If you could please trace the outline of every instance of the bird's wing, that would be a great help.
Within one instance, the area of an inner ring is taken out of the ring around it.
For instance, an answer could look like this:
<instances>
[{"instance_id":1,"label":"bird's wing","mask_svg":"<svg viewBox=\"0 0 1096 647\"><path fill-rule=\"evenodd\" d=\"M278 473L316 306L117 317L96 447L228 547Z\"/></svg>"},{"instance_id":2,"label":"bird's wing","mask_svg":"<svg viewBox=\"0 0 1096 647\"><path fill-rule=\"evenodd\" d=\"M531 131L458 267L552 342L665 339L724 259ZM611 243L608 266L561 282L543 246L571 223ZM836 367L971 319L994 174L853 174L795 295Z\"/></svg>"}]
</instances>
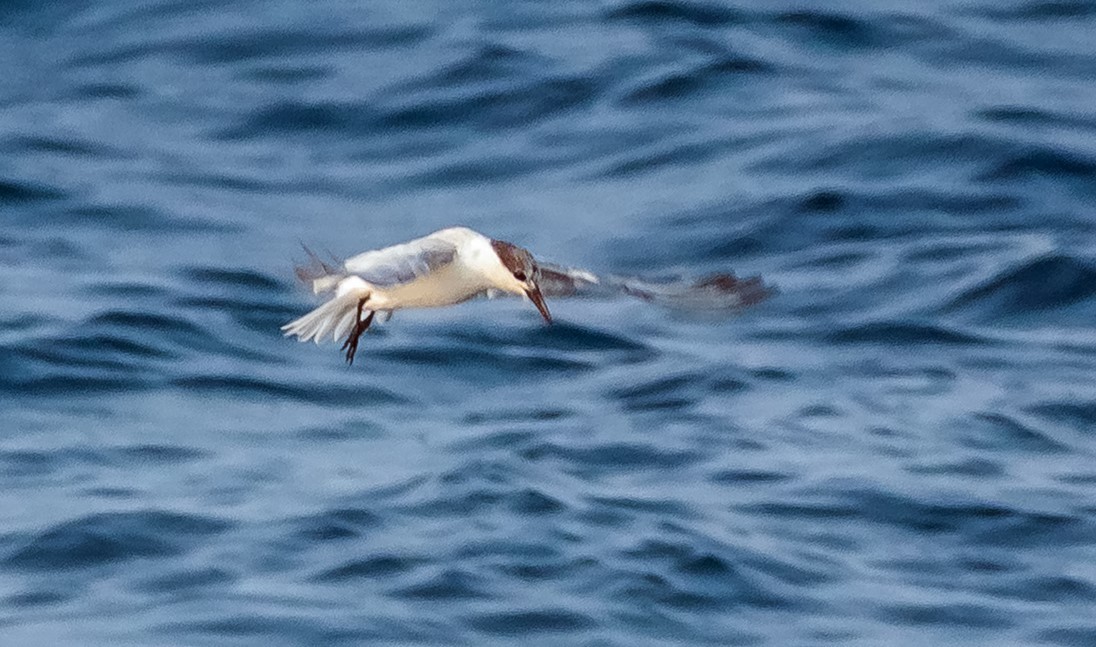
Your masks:
<instances>
[{"instance_id":1,"label":"bird's wing","mask_svg":"<svg viewBox=\"0 0 1096 647\"><path fill-rule=\"evenodd\" d=\"M359 276L368 282L380 286L391 286L413 281L453 262L458 248L452 243L435 237L428 236L419 239L377 250L365 252L347 259L343 265L348 273Z\"/></svg>"},{"instance_id":2,"label":"bird's wing","mask_svg":"<svg viewBox=\"0 0 1096 647\"><path fill-rule=\"evenodd\" d=\"M611 296L617 294L626 294L658 305L689 310L735 310L756 304L768 298L775 290L764 284L760 277L740 279L729 273L713 274L697 279L652 280L635 277L608 275L599 276L585 270L538 262L541 271L539 284L544 297L555 298L577 296Z\"/></svg>"}]
</instances>

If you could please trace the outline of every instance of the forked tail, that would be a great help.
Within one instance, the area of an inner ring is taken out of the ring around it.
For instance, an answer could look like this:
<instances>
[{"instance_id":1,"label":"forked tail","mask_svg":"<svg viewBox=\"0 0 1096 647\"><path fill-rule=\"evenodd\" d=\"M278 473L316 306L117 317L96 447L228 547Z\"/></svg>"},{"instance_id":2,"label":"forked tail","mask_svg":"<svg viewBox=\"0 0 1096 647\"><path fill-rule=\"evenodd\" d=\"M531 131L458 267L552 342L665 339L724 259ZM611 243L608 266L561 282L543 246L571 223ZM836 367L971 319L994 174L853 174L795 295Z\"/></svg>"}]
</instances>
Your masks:
<instances>
[{"instance_id":1,"label":"forked tail","mask_svg":"<svg viewBox=\"0 0 1096 647\"><path fill-rule=\"evenodd\" d=\"M352 286L345 290L340 287L338 294L323 304L296 320L281 327L286 336L296 336L301 342L314 340L317 344L326 339L336 340L347 336L354 327L361 315L370 312L359 310L359 302L368 297L369 291L363 286L359 288Z\"/></svg>"}]
</instances>

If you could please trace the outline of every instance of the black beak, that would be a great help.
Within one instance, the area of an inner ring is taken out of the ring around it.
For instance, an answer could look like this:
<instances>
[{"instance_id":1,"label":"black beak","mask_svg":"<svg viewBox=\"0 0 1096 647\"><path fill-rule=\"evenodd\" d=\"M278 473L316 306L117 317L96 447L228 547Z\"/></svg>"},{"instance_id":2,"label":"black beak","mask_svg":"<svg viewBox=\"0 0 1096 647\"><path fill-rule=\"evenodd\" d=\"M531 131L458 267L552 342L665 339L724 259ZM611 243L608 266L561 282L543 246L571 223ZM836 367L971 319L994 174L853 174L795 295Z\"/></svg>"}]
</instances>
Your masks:
<instances>
[{"instance_id":1,"label":"black beak","mask_svg":"<svg viewBox=\"0 0 1096 647\"><path fill-rule=\"evenodd\" d=\"M546 305L542 294L539 287L534 284L532 288L527 289L526 293L530 299L534 304L548 324L552 324L552 317Z\"/></svg>"}]
</instances>

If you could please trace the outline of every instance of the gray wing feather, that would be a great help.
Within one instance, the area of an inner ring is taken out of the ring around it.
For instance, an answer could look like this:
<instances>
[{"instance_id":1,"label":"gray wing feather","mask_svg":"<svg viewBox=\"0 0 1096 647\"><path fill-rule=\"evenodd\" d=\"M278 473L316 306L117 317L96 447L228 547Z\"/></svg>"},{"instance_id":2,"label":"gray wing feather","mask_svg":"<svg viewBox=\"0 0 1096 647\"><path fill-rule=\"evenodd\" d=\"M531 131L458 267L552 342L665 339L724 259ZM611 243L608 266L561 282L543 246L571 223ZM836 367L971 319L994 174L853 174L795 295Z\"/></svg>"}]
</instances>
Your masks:
<instances>
[{"instance_id":1,"label":"gray wing feather","mask_svg":"<svg viewBox=\"0 0 1096 647\"><path fill-rule=\"evenodd\" d=\"M774 288L765 285L759 276L740 279L729 273L712 274L699 279L677 279L660 281L614 275L598 276L585 270L549 264L538 263L541 271L540 286L545 297L594 296L609 296L622 293L663 306L691 310L734 310L760 303L775 292Z\"/></svg>"},{"instance_id":2,"label":"gray wing feather","mask_svg":"<svg viewBox=\"0 0 1096 647\"><path fill-rule=\"evenodd\" d=\"M420 239L413 241L363 253L346 260L344 266L348 273L354 274L375 285L382 286L391 286L413 281L453 262L457 248L452 244L438 239Z\"/></svg>"}]
</instances>

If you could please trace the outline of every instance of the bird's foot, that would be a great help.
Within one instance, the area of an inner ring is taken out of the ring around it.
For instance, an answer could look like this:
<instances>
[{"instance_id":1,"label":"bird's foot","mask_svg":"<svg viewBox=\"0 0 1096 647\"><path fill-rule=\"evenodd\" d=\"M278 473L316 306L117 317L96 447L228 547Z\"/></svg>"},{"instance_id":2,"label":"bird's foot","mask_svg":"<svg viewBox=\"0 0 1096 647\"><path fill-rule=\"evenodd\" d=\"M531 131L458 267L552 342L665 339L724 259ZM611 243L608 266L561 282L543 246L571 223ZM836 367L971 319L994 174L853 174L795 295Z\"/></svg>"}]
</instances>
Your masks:
<instances>
[{"instance_id":1,"label":"bird's foot","mask_svg":"<svg viewBox=\"0 0 1096 647\"><path fill-rule=\"evenodd\" d=\"M370 311L365 320L361 320L361 315L366 299L362 299L358 305L357 312L356 323L353 329L349 334L341 349L345 351L346 363L352 366L358 345L360 337L370 326L375 315L375 311Z\"/></svg>"}]
</instances>

